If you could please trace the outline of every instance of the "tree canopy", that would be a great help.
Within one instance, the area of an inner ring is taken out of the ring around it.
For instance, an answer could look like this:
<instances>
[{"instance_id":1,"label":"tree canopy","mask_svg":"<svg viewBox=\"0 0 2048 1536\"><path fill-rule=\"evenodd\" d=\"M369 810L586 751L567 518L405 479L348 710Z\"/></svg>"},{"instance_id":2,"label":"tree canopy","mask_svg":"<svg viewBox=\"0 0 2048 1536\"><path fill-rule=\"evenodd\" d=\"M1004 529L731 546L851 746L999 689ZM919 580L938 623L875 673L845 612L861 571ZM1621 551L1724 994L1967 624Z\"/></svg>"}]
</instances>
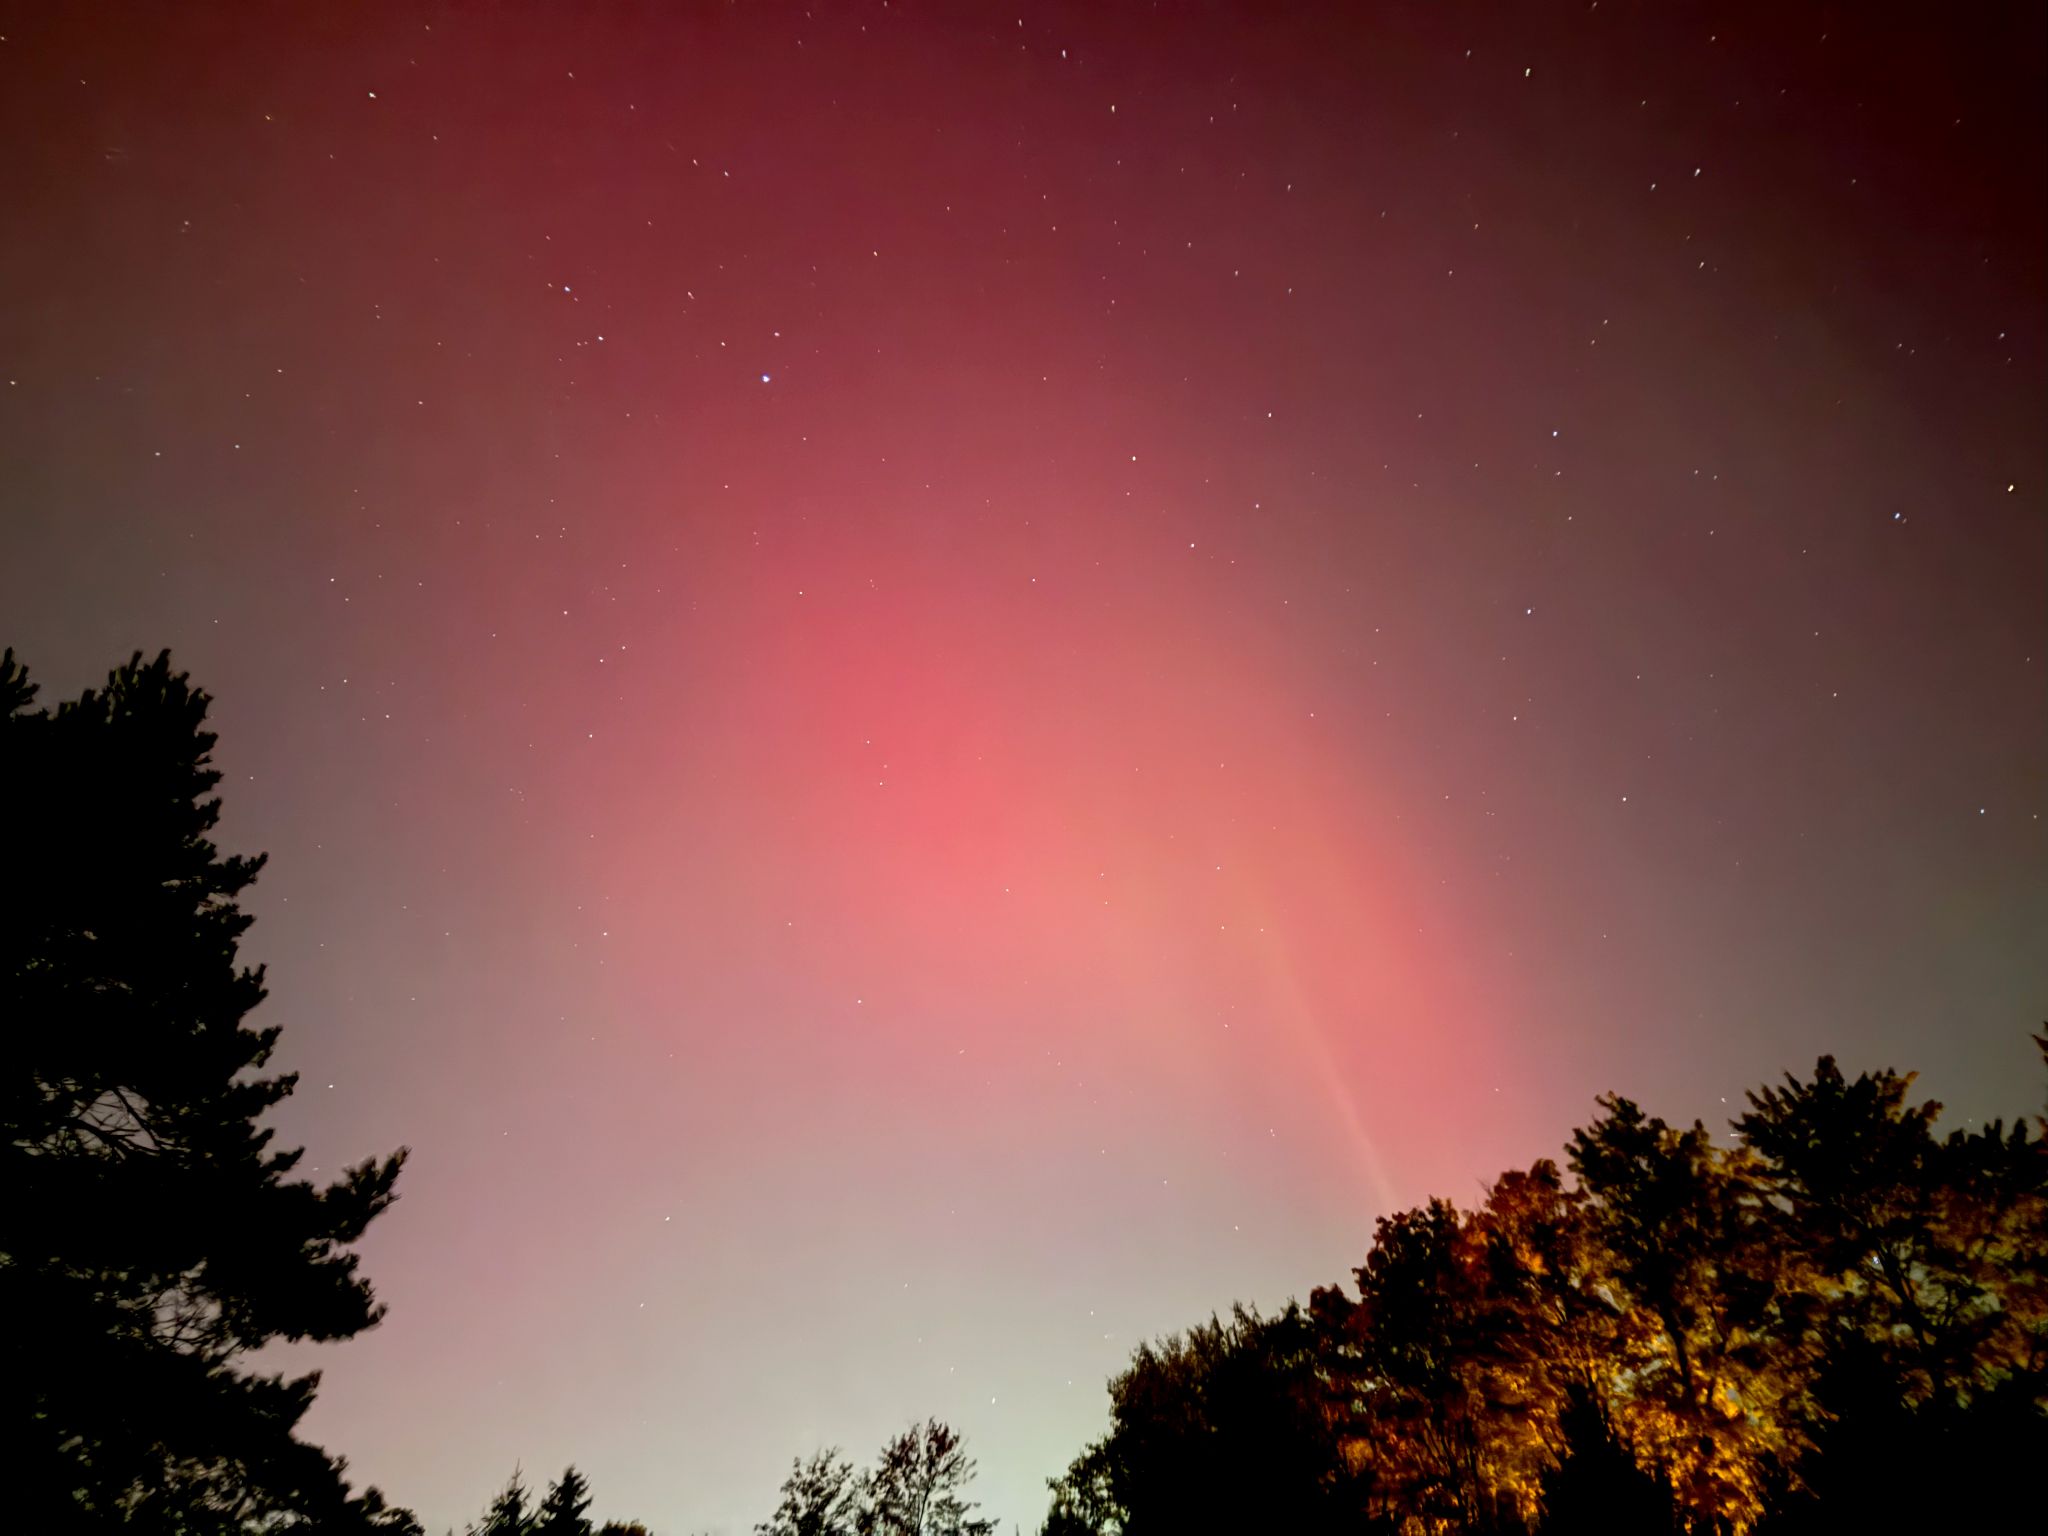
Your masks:
<instances>
[{"instance_id":1,"label":"tree canopy","mask_svg":"<svg viewBox=\"0 0 2048 1536\"><path fill-rule=\"evenodd\" d=\"M1140 1349L1110 1386L1111 1428L1054 1481L1045 1536L1155 1536L1194 1529L1442 1533L1629 1531L1714 1536L1796 1536L1848 1528L1978 1529L1999 1510L2023 1508L2048 1450L2048 1122L1936 1132L1940 1105L1911 1102L1912 1076L1877 1070L1851 1079L1825 1057L1810 1076L1755 1091L1727 1138L1665 1123L1622 1096L1603 1096L1599 1118L1574 1133L1565 1158L1504 1175L1474 1211L1441 1201L1383 1218L1352 1290L1332 1286L1270 1318L1245 1310Z\"/></svg>"},{"instance_id":2,"label":"tree canopy","mask_svg":"<svg viewBox=\"0 0 2048 1536\"><path fill-rule=\"evenodd\" d=\"M392 1200L404 1152L358 1164L324 1187L293 1176L301 1152L276 1149L259 1118L293 1090L292 1074L263 1075L279 1030L244 1022L264 997L263 972L239 964L238 944L250 921L237 904L264 861L221 854L209 837L220 813L205 696L161 656L118 668L102 687L49 711L33 708L36 690L9 651L0 662L0 799L10 823L0 916L0 1017L8 1021L0 1077L0 1304L16 1321L0 1357L0 1437L8 1446L14 1512L25 1530L129 1529L170 1533L413 1528L409 1515L347 1488L341 1462L294 1436L319 1379L251 1372L246 1355L271 1340L343 1340L375 1324L382 1313L350 1247Z\"/></svg>"}]
</instances>

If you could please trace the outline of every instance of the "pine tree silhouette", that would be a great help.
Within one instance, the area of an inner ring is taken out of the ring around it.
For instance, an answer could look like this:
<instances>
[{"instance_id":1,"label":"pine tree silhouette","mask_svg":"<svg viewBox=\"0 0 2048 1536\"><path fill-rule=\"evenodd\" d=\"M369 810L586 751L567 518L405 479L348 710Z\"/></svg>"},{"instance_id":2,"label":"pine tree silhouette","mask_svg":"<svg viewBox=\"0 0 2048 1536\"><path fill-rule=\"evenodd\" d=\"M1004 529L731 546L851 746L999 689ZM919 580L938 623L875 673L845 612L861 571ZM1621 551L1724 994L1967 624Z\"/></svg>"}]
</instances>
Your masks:
<instances>
[{"instance_id":1,"label":"pine tree silhouette","mask_svg":"<svg viewBox=\"0 0 2048 1536\"><path fill-rule=\"evenodd\" d=\"M340 1462L294 1436L319 1378L255 1374L245 1357L271 1340L343 1340L373 1325L382 1315L349 1247L391 1202L404 1153L358 1165L324 1188L293 1176L300 1152L276 1150L257 1119L292 1091L292 1075L261 1076L279 1032L244 1022L264 997L262 973L238 964L238 942L251 922L236 903L264 861L221 855L208 837L220 816L204 695L162 655L118 668L103 687L50 711L33 709L35 690L9 651L0 662L0 804L8 807L7 856L0 873L0 1017L7 1021L6 1065L0 1080L0 1304L16 1322L0 1355L0 1433L10 1470L10 1515L23 1530L134 1529L235 1532L294 1528L416 1530L411 1518L373 1494L350 1497Z\"/></svg>"}]
</instances>

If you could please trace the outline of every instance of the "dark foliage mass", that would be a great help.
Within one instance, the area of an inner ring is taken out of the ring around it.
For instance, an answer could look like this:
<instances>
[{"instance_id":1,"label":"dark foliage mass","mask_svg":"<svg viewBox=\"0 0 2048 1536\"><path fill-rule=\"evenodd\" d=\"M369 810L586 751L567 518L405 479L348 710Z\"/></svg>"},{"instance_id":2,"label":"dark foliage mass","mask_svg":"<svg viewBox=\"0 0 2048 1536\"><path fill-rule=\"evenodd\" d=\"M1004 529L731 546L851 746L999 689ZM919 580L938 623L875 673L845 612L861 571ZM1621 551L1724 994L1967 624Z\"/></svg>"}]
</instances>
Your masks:
<instances>
[{"instance_id":1,"label":"dark foliage mass","mask_svg":"<svg viewBox=\"0 0 2048 1536\"><path fill-rule=\"evenodd\" d=\"M0 894L0 1126L0 1308L14 1321L0 1354L0 1438L10 1472L9 1522L22 1531L122 1529L170 1533L416 1529L374 1492L351 1495L340 1462L293 1435L318 1380L254 1373L244 1357L270 1340L343 1340L374 1324L381 1314L349 1248L391 1200L404 1153L358 1165L324 1188L292 1176L301 1153L275 1150L256 1119L293 1090L291 1075L261 1076L279 1032L242 1022L264 996L262 973L237 964L237 944L249 921L236 904L263 861L221 856L208 837L219 815L204 696L161 657L119 668L102 688L50 711L33 709L34 688L9 651L0 663L0 804L6 808L6 874Z\"/></svg>"},{"instance_id":2,"label":"dark foliage mass","mask_svg":"<svg viewBox=\"0 0 2048 1536\"><path fill-rule=\"evenodd\" d=\"M1809 1077L1755 1092L1727 1138L1668 1124L1615 1095L1567 1147L1568 1176L1551 1160L1503 1176L1471 1212L1441 1201L1382 1219L1352 1292L1330 1287L1270 1318L1244 1310L1140 1349L1111 1386L1111 1429L1054 1482L1045 1536L1159 1536L1202 1529L1401 1533L1607 1532L1798 1536L1843 1530L1990 1529L2000 1512L2031 1507L2048 1435L2048 1129L1997 1124L1936 1135L1937 1104L1911 1101L1911 1077L1884 1070L1849 1078L1826 1057Z\"/></svg>"},{"instance_id":3,"label":"dark foliage mass","mask_svg":"<svg viewBox=\"0 0 2048 1536\"><path fill-rule=\"evenodd\" d=\"M2048 1124L1937 1130L1939 1105L1913 1102L1911 1076L1880 1070L1850 1078L1824 1057L1809 1077L1758 1090L1725 1136L1668 1124L1615 1095L1555 1160L1505 1174L1471 1211L1440 1201L1383 1218L1351 1288L1328 1287L1270 1317L1245 1307L1139 1349L1109 1387L1110 1428L1054 1482L1044 1536L1187 1536L1208 1531L1417 1536L1625 1532L1638 1536L1814 1536L1840 1530L1981 1530L2032 1504L2048 1444ZM292 1090L290 1075L261 1075L279 1032L243 1022L263 996L262 976L236 959L248 920L236 903L262 862L219 854L205 697L161 657L118 669L103 688L46 712L9 651L0 663L0 798L9 818L0 905L0 1303L16 1321L0 1351L0 1440L10 1475L8 1529L190 1536L420 1531L413 1516L347 1484L344 1463L295 1435L318 1380L255 1373L246 1356L270 1340L346 1340L381 1316L350 1248L392 1199L403 1153L358 1165L324 1188L292 1176L300 1153L274 1150L258 1118ZM795 1462L757 1536L991 1536L968 1494L975 1468L958 1433L935 1419L903 1430L862 1470L834 1449ZM515 1473L468 1536L649 1536L639 1524L594 1523L590 1485L572 1466L536 1500Z\"/></svg>"}]
</instances>

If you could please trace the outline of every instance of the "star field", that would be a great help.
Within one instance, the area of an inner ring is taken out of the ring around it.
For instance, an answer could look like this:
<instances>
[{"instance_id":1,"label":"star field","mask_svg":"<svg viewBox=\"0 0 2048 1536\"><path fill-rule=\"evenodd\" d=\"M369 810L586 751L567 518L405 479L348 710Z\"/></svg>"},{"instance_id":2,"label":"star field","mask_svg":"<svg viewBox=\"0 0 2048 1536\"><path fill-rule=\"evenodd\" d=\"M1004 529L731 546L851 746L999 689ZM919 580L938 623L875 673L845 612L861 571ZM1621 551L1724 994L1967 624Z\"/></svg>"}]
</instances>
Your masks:
<instances>
[{"instance_id":1,"label":"star field","mask_svg":"<svg viewBox=\"0 0 2048 1536\"><path fill-rule=\"evenodd\" d=\"M652 6L0 7L0 287L1 635L57 698L162 645L217 698L227 849L270 851L250 936L300 1089L281 1125L323 1168L408 1142L401 1201L363 1246L389 1319L358 1342L309 1356L326 1374L307 1432L439 1529L468 1517L511 1466L581 1465L612 1508L670 1531L748 1528L793 1456L939 1414L968 1434L988 1511L1030 1527L1133 1344L1241 1299L1271 1306L1360 1262L1376 1215L1546 1155L1606 1088L1718 1127L1742 1088L1818 1054L1914 1068L1959 1119L2012 1113L2048 992L2048 570L2042 15L2016 6L1908 25L1879 7Z\"/></svg>"}]
</instances>

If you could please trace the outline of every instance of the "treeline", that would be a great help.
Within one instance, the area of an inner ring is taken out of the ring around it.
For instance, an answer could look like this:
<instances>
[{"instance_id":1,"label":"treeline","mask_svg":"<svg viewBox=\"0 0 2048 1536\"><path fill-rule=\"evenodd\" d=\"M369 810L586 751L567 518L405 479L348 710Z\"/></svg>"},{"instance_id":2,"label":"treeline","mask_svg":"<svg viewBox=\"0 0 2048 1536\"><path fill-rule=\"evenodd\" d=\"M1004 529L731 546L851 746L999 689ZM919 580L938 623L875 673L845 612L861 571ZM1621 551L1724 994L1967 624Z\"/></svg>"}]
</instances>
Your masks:
<instances>
[{"instance_id":1,"label":"treeline","mask_svg":"<svg viewBox=\"0 0 2048 1536\"><path fill-rule=\"evenodd\" d=\"M587 1480L572 1464L548 1488L536 1506L520 1472L515 1471L478 1521L465 1526L465 1536L652 1536L644 1525L630 1521L610 1521L598 1526L589 1513L593 1501Z\"/></svg>"},{"instance_id":2,"label":"treeline","mask_svg":"<svg viewBox=\"0 0 2048 1536\"><path fill-rule=\"evenodd\" d=\"M1847 1530L1978 1531L1998 1512L2037 1508L2048 1435L2048 1122L1936 1132L1939 1105L1911 1101L1911 1077L1884 1070L1848 1078L1826 1057L1811 1077L1756 1091L1725 1141L1700 1124L1673 1126L1614 1095L1568 1145L1565 1172L1549 1159L1502 1177L1473 1211L1441 1200L1382 1219L1353 1289L1327 1288L1269 1318L1245 1309L1145 1347L1110 1385L1111 1427L1056 1481L1045 1536L1151 1536L1202 1530L1312 1533L1585 1533L1794 1536Z\"/></svg>"},{"instance_id":3,"label":"treeline","mask_svg":"<svg viewBox=\"0 0 2048 1536\"><path fill-rule=\"evenodd\" d=\"M976 1515L976 1504L966 1496L976 1468L960 1435L944 1422L934 1419L907 1428L885 1444L872 1467L860 1471L835 1447L793 1461L774 1514L754 1527L754 1536L993 1536L996 1522ZM572 1465L553 1483L536 1506L516 1471L479 1520L465 1527L465 1536L651 1536L637 1521L594 1524L588 1513L592 1500L588 1482Z\"/></svg>"},{"instance_id":4,"label":"treeline","mask_svg":"<svg viewBox=\"0 0 2048 1536\"><path fill-rule=\"evenodd\" d=\"M1937 1131L1938 1105L1913 1102L1910 1077L1883 1070L1848 1078L1824 1057L1811 1076L1757 1091L1726 1137L1669 1124L1614 1096L1556 1161L1504 1175L1475 1210L1440 1201L1383 1219L1355 1279L1267 1317L1245 1308L1141 1348L1110 1385L1110 1428L1053 1481L1043 1536L1459 1536L1812 1536L1840 1530L1973 1531L2034 1504L2048 1445L2048 1122ZM0 1345L0 1428L8 1529L164 1536L420 1536L420 1522L296 1433L318 1381L254 1372L249 1356L272 1340L346 1340L383 1316L352 1247L395 1197L403 1150L312 1185L258 1123L295 1080L265 1073L279 1030L245 1022L265 988L237 951L250 920L237 903L263 862L218 853L206 697L162 657L117 669L105 687L46 711L10 651L0 658L0 801L10 817L0 889L0 1307L15 1322ZM967 1493L975 1466L951 1428L933 1420L902 1432L863 1470L833 1449L796 1462L758 1536L990 1536ZM472 1536L648 1536L642 1526L592 1523L590 1488L572 1467L535 1498L516 1475L469 1530Z\"/></svg>"},{"instance_id":5,"label":"treeline","mask_svg":"<svg viewBox=\"0 0 2048 1536\"><path fill-rule=\"evenodd\" d=\"M1721 1141L1700 1124L1677 1128L1612 1095L1556 1161L1505 1174L1472 1211L1441 1200L1382 1219L1351 1289L1328 1287L1270 1317L1245 1307L1141 1348L1109 1386L1111 1428L1056 1479L1041 1536L1153 1536L1279 1532L1295 1536L1819 1536L1845 1530L1972 1531L2035 1502L2048 1455L2048 1127L1998 1123L1937 1135L1938 1104L1912 1100L1912 1077L1884 1070L1848 1078L1826 1057L1808 1077L1757 1090ZM898 1437L866 1475L831 1450L792 1467L779 1509L755 1536L976 1536L993 1530L956 1497L973 1470L953 1433L936 1422ZM566 1531L497 1518L472 1536Z\"/></svg>"}]
</instances>

